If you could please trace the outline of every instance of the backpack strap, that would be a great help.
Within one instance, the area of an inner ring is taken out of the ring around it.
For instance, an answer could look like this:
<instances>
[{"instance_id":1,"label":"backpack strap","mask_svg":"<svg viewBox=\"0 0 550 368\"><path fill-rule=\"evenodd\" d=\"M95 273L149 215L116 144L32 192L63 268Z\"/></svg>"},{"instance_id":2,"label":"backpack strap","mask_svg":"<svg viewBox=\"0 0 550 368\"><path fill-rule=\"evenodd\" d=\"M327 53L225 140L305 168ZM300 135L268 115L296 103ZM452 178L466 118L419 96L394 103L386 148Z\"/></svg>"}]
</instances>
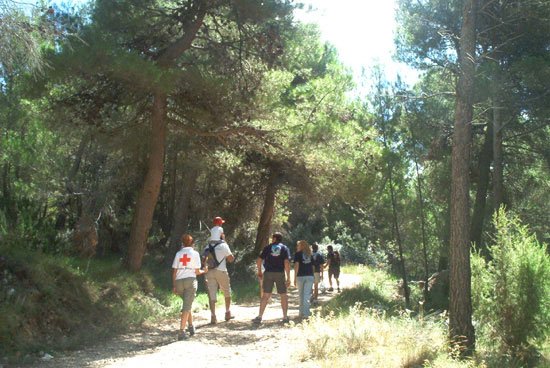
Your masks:
<instances>
[{"instance_id":1,"label":"backpack strap","mask_svg":"<svg viewBox=\"0 0 550 368\"><path fill-rule=\"evenodd\" d=\"M208 249L210 253L211 253L213 258L216 263L216 267L220 265L225 259L227 257L223 257L219 262L216 255L215 250L216 247L224 242L223 240L219 241L216 241L216 243L209 243L208 245Z\"/></svg>"}]
</instances>

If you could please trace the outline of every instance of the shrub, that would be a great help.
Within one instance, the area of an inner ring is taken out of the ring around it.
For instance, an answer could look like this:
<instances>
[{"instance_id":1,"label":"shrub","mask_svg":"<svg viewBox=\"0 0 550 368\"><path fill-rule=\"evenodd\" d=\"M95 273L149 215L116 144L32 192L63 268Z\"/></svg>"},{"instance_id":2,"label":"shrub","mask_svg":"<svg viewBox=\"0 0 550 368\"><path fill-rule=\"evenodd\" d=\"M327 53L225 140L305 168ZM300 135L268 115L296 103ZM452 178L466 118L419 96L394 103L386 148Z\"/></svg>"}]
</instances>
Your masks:
<instances>
[{"instance_id":1,"label":"shrub","mask_svg":"<svg viewBox=\"0 0 550 368\"><path fill-rule=\"evenodd\" d=\"M510 356L514 359L524 360L533 346L542 342L546 337L550 320L550 258L544 245L539 243L534 235L529 234L528 230L516 217L507 215L502 208L494 217L495 233L492 244L489 248L490 261L485 261L478 252L472 255L472 270L473 276L472 291L474 307L474 318L478 324L478 329L492 347L496 347L499 353Z\"/></svg>"}]
</instances>

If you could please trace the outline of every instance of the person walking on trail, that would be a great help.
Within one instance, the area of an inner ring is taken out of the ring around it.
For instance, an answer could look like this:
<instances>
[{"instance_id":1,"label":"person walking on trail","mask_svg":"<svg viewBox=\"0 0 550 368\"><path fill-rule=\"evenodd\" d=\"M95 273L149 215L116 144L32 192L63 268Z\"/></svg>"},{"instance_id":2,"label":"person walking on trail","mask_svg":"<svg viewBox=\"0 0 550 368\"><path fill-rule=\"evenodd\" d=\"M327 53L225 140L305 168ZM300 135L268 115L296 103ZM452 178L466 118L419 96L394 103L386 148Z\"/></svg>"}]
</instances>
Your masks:
<instances>
[{"instance_id":1,"label":"person walking on trail","mask_svg":"<svg viewBox=\"0 0 550 368\"><path fill-rule=\"evenodd\" d=\"M319 251L319 247L317 243L312 244L312 249L313 253L312 256L314 271L314 286L313 291L312 302L318 299L319 284L323 279L324 265L325 261L322 254Z\"/></svg>"},{"instance_id":2,"label":"person walking on trail","mask_svg":"<svg viewBox=\"0 0 550 368\"><path fill-rule=\"evenodd\" d=\"M333 246L329 245L327 248L328 253L327 254L327 261L329 281L329 287L328 291L333 291L332 276L335 280L337 285L337 291L340 292L339 282L340 268L340 264L341 262L339 252L333 250Z\"/></svg>"},{"instance_id":3,"label":"person walking on trail","mask_svg":"<svg viewBox=\"0 0 550 368\"><path fill-rule=\"evenodd\" d=\"M217 319L215 309L216 307L218 287L222 291L225 301L225 322L235 317L233 317L230 311L231 299L231 291L230 280L227 268L227 262L232 263L235 259L227 243L222 239L212 239L212 236L209 242L203 253L203 257L207 266L209 271L206 275L206 281L209 298L209 305L211 313L211 324L217 323ZM215 220L220 219L222 224L224 221L217 216ZM223 236L223 228L221 234Z\"/></svg>"},{"instance_id":4,"label":"person walking on trail","mask_svg":"<svg viewBox=\"0 0 550 368\"><path fill-rule=\"evenodd\" d=\"M182 298L181 318L180 329L178 335L178 340L186 340L195 334L191 309L197 289L197 281L196 277L208 272L209 269L201 270L201 262L199 253L193 249L193 239L191 235L186 234L182 236L182 247L175 255L172 266L172 274L173 292ZM187 333L185 328L187 323Z\"/></svg>"},{"instance_id":5,"label":"person walking on trail","mask_svg":"<svg viewBox=\"0 0 550 368\"><path fill-rule=\"evenodd\" d=\"M280 296L283 318L282 323L289 323L288 312L288 300L287 289L290 285L290 252L287 246L282 243L282 234L277 232L272 235L272 243L264 247L256 262L258 272L258 276L261 281L263 293L260 300L259 315L252 321L257 324L261 323L263 314L273 291L274 283L277 288L277 292ZM262 269L262 262L265 269L265 273Z\"/></svg>"},{"instance_id":6,"label":"person walking on trail","mask_svg":"<svg viewBox=\"0 0 550 368\"><path fill-rule=\"evenodd\" d=\"M309 318L310 314L310 298L311 298L314 281L314 270L312 256L312 250L309 244L304 240L297 241L297 251L294 257L294 287L298 286L299 302L299 318Z\"/></svg>"}]
</instances>

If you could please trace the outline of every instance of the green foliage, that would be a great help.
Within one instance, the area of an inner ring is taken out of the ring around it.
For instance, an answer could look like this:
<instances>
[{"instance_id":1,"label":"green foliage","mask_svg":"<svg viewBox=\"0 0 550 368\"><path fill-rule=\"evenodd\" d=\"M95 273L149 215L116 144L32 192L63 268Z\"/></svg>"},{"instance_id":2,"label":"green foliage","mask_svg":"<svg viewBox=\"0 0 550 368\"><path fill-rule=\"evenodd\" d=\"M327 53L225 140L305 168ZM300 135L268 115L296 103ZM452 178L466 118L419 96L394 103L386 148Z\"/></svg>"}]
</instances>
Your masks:
<instances>
[{"instance_id":1,"label":"green foliage","mask_svg":"<svg viewBox=\"0 0 550 368\"><path fill-rule=\"evenodd\" d=\"M472 270L473 276L472 287L474 310L474 316L478 323L478 331L482 332L487 344L494 345L500 353L512 356L513 358L526 360L530 358L529 353L531 346L538 346L548 338L548 327L550 323L550 257L547 252L547 247L536 240L535 236L530 234L526 226L522 225L518 218L501 210L494 216L495 233L493 243L489 248L491 260L486 262L480 254L474 253L472 257Z\"/></svg>"},{"instance_id":2,"label":"green foliage","mask_svg":"<svg viewBox=\"0 0 550 368\"><path fill-rule=\"evenodd\" d=\"M181 299L172 294L171 287L165 288L162 280L154 277L162 272L170 279L170 271L165 269L146 268L141 274L132 274L124 271L118 258L88 261L58 255L52 256L40 251L29 252L27 248L8 247L4 243L0 248L0 270L3 282L0 286L0 355L9 356L48 350L62 350L76 348L93 341L124 331L133 326L138 326L144 322L161 319L169 316L175 318L181 307ZM199 295L195 306L204 306L207 302L206 297Z\"/></svg>"},{"instance_id":3,"label":"green foliage","mask_svg":"<svg viewBox=\"0 0 550 368\"><path fill-rule=\"evenodd\" d=\"M322 315L327 315L332 313L341 314L347 314L357 305L366 308L376 310L381 313L391 315L399 315L404 306L403 302L396 297L396 292L397 279L384 270L365 266L345 266L342 270L342 274L351 274L361 276L361 281L359 285L349 289L345 289L338 295L329 301L323 308Z\"/></svg>"}]
</instances>

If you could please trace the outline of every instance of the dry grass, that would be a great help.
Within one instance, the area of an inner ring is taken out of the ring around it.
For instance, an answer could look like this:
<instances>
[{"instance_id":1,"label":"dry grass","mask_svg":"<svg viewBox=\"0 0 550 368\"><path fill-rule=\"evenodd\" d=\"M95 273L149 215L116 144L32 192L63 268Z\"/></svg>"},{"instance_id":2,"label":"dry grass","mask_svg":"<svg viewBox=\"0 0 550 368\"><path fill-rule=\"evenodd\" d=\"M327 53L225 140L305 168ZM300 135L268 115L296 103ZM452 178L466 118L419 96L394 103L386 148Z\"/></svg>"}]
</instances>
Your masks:
<instances>
[{"instance_id":1,"label":"dry grass","mask_svg":"<svg viewBox=\"0 0 550 368\"><path fill-rule=\"evenodd\" d=\"M303 362L309 361L314 362L316 366L333 368L376 367L382 368L405 367L462 367L481 367L485 365L472 362L456 362L449 358L447 353L446 332L444 324L435 318L428 320L420 321L407 316L389 317L378 311L362 309L354 306L347 315L337 317L333 314L326 317L314 317L302 326L302 332L308 348L297 357Z\"/></svg>"}]
</instances>

